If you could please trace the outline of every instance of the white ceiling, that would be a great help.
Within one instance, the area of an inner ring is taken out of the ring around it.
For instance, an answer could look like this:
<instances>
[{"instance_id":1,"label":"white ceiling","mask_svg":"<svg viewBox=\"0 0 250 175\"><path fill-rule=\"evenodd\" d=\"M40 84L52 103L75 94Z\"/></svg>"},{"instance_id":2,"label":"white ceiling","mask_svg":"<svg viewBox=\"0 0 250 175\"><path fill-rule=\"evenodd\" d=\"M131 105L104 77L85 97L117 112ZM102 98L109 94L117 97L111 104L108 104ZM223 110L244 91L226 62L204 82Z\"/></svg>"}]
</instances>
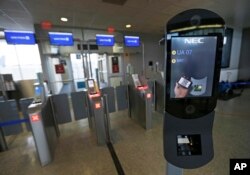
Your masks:
<instances>
[{"instance_id":1,"label":"white ceiling","mask_svg":"<svg viewBox=\"0 0 250 175\"><path fill-rule=\"evenodd\" d=\"M33 23L40 23L45 20L49 20L55 25L65 25L75 27L79 27L107 29L108 26L112 26L117 30L125 30L148 33L163 33L166 22L172 17L182 11L193 8L204 8L215 12L222 16L225 20L227 25L233 27L240 27L245 28L250 27L250 0L128 0L123 6L105 3L100 0L19 0L0 0L0 28L6 29L27 30L33 30ZM70 20L66 23L61 22L59 18L63 16L66 17ZM129 23L134 26L130 29L125 29L125 24Z\"/></svg>"}]
</instances>

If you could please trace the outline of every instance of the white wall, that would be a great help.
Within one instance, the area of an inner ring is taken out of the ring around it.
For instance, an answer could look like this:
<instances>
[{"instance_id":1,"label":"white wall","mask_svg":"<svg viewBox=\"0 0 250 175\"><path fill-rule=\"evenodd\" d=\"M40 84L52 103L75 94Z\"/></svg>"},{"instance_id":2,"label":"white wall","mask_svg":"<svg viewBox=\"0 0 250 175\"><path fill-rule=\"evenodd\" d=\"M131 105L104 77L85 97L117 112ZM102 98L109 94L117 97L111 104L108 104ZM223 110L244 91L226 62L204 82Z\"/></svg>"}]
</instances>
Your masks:
<instances>
[{"instance_id":1,"label":"white wall","mask_svg":"<svg viewBox=\"0 0 250 175\"><path fill-rule=\"evenodd\" d=\"M124 70L126 70L126 67L129 62L133 67L134 73L142 73L143 71L143 66L147 71L148 67L148 63L149 61L153 61L154 66L156 62L159 62L159 70L163 71L164 69L164 60L165 62L164 55L164 46L160 46L159 43L160 38L161 40L161 35L143 34L134 34L140 37L142 45L138 48L134 48L134 52L132 50L133 48L127 49L125 49L124 60ZM144 63L143 60L143 56L144 58ZM126 52L128 51L129 53Z\"/></svg>"},{"instance_id":2,"label":"white wall","mask_svg":"<svg viewBox=\"0 0 250 175\"><path fill-rule=\"evenodd\" d=\"M135 48L123 47L122 51L118 51L112 47L99 47L99 51L92 51L92 53L98 53L102 54L104 53L111 54L115 53L120 55L123 60L124 65L121 68L124 72L128 63L130 63L134 67L135 73L143 73L143 64L145 69L147 69L149 61L153 61L153 63L159 62L159 69L162 70L164 69L164 46L159 46L159 40L163 37L160 35L156 35L140 33L124 32L117 31L112 34L115 35L115 42L122 45L123 43L123 35L134 35L140 37L144 47L144 52L142 47ZM51 54L56 54L52 52L53 49L58 51L59 54L67 56L71 53L79 53L76 46L77 42L75 42L75 47L62 47L50 46L48 40L47 31L41 30L39 25L35 25L36 33L40 42L39 47L40 51L43 70L45 79L49 79L49 71L45 62L46 58ZM95 30L79 28L75 29L67 27L54 27L52 31L61 32L72 32L74 36L74 39L78 39L90 42L91 43L95 43L95 38L96 34L109 34L104 30Z\"/></svg>"},{"instance_id":3,"label":"white wall","mask_svg":"<svg viewBox=\"0 0 250 175\"><path fill-rule=\"evenodd\" d=\"M62 81L62 77L61 74L56 74L55 71L55 64L59 64L60 62L58 58L47 57L45 61L47 66L48 70L49 79L48 79L51 86L50 85L50 90L52 90L53 94L58 94L60 91L63 85Z\"/></svg>"},{"instance_id":4,"label":"white wall","mask_svg":"<svg viewBox=\"0 0 250 175\"><path fill-rule=\"evenodd\" d=\"M230 64L229 68L222 69L221 72L220 77L220 81L225 81L229 80L229 82L234 82L238 80L238 71L240 56L241 47L242 35L242 29L236 28L234 28L232 43L231 51Z\"/></svg>"}]
</instances>

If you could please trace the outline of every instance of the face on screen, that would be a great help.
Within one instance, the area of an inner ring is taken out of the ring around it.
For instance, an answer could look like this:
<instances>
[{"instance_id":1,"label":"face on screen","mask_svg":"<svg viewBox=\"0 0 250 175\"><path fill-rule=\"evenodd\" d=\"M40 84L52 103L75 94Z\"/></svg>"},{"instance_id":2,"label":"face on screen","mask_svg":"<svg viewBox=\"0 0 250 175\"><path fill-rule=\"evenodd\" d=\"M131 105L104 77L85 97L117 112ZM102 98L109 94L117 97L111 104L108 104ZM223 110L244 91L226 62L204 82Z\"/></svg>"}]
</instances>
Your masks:
<instances>
[{"instance_id":1,"label":"face on screen","mask_svg":"<svg viewBox=\"0 0 250 175\"><path fill-rule=\"evenodd\" d=\"M208 36L200 37L171 37L171 67L170 98L177 98L200 97L209 97L212 95L213 81L216 52L217 37L213 36Z\"/></svg>"}]
</instances>

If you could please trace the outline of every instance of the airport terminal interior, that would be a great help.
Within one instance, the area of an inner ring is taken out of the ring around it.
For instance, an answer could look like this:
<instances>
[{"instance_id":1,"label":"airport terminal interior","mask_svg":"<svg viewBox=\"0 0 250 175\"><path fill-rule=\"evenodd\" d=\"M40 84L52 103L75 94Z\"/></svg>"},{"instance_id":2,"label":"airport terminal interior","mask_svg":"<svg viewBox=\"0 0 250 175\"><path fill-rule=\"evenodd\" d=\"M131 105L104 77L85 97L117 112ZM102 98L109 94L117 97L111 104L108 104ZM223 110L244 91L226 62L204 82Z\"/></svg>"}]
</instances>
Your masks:
<instances>
[{"instance_id":1,"label":"airport terminal interior","mask_svg":"<svg viewBox=\"0 0 250 175\"><path fill-rule=\"evenodd\" d=\"M142 175L227 175L240 172L249 172L250 164L243 164L250 161L250 56L250 25L249 14L250 0L205 0L201 2L197 0L184 1L156 0L86 0L82 1L50 0L37 1L29 0L0 0L0 175ZM238 166L237 161L243 163Z\"/></svg>"}]
</instances>

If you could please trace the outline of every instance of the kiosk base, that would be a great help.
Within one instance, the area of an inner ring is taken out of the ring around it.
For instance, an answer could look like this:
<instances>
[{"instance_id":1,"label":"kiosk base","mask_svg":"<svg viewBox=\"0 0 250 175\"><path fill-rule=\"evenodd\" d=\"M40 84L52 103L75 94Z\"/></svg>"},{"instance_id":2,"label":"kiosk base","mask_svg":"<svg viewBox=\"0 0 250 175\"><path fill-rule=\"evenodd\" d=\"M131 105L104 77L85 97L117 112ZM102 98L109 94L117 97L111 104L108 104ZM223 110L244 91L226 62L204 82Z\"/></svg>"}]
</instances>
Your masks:
<instances>
[{"instance_id":1,"label":"kiosk base","mask_svg":"<svg viewBox=\"0 0 250 175\"><path fill-rule=\"evenodd\" d=\"M175 166L169 163L167 163L166 166L166 175L183 175L183 169Z\"/></svg>"},{"instance_id":2,"label":"kiosk base","mask_svg":"<svg viewBox=\"0 0 250 175\"><path fill-rule=\"evenodd\" d=\"M214 116L214 111L200 118L192 119L184 119L178 118L166 112L164 118L164 137L163 135L164 143L164 155L167 161L175 166L188 169L197 168L202 166L206 164L213 159L214 154L213 145L212 135L212 131Z\"/></svg>"}]
</instances>

